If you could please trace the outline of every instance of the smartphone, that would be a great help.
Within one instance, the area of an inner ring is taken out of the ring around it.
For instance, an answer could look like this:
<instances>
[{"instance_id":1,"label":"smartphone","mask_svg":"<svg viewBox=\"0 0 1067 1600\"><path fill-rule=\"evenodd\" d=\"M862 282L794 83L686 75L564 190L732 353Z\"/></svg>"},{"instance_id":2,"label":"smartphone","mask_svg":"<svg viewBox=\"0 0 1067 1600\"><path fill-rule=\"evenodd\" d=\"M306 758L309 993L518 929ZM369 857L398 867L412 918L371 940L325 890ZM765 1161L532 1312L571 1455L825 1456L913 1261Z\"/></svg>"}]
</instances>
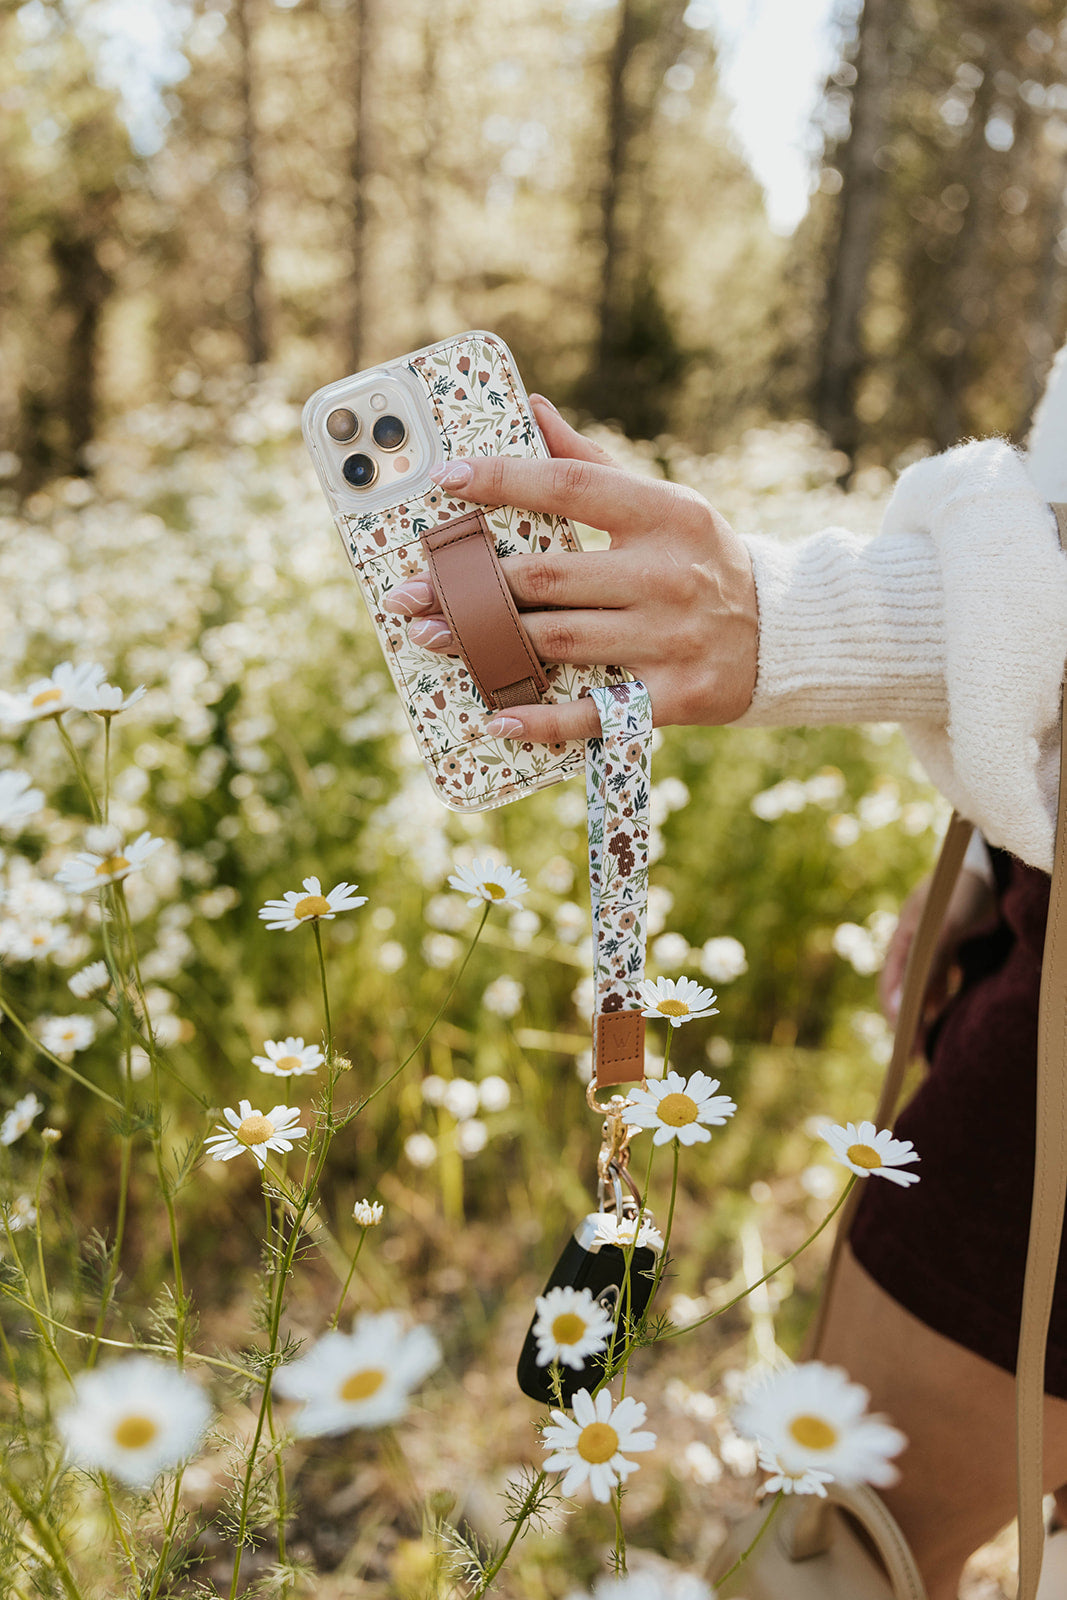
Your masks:
<instances>
[{"instance_id":1,"label":"smartphone","mask_svg":"<svg viewBox=\"0 0 1067 1600\"><path fill-rule=\"evenodd\" d=\"M454 457L494 454L548 456L510 350L496 334L472 330L330 384L309 397L301 416L304 438L360 588L435 794L452 810L487 810L583 771L584 741L550 745L512 742L485 736L484 720L492 713L462 661L411 644L403 618L384 612L383 603L390 590L430 569L422 536L477 509L488 522L498 557L580 549L574 529L566 518L507 506L479 507L446 494L428 478L431 468ZM592 687L624 679L620 668L546 663L545 703L574 699Z\"/></svg>"}]
</instances>

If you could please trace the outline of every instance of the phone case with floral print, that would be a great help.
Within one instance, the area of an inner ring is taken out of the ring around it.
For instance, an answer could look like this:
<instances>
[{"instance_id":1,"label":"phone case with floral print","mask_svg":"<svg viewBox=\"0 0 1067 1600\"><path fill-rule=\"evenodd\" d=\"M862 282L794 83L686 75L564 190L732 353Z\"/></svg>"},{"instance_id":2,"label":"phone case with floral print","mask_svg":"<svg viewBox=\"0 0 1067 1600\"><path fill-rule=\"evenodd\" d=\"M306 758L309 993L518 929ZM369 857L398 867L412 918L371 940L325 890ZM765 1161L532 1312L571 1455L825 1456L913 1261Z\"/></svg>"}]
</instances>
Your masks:
<instances>
[{"instance_id":1,"label":"phone case with floral print","mask_svg":"<svg viewBox=\"0 0 1067 1600\"><path fill-rule=\"evenodd\" d=\"M451 809L487 810L578 773L584 766L584 741L539 745L488 738L482 728L491 711L461 660L422 649L410 642L403 619L383 611L390 590L430 569L421 536L476 509L483 511L499 557L580 548L572 526L565 518L506 506L489 509L450 496L429 480L428 469L446 459L480 454L547 455L510 350L496 334L477 331L463 334L319 390L304 407L304 435L437 797ZM589 688L623 679L619 668L547 664L546 703L573 699ZM361 510L362 484L352 482L373 472L375 507ZM347 441L336 436L354 425L356 430ZM366 440L365 452L343 453Z\"/></svg>"}]
</instances>

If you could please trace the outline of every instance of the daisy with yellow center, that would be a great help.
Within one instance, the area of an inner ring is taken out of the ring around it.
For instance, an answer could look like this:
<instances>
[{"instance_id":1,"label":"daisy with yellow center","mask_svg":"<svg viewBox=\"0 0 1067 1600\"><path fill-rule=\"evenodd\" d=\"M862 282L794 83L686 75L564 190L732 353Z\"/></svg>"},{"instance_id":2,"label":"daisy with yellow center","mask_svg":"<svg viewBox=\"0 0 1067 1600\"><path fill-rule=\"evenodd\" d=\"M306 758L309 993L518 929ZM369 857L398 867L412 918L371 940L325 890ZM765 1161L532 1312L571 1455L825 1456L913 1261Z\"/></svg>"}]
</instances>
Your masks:
<instances>
[{"instance_id":1,"label":"daisy with yellow center","mask_svg":"<svg viewBox=\"0 0 1067 1600\"><path fill-rule=\"evenodd\" d=\"M257 914L270 930L292 931L304 925L323 920L332 920L339 911L358 908L366 903L366 898L352 893L358 885L341 882L324 895L319 877L310 876L303 880L303 891L287 891L282 899L268 900Z\"/></svg>"},{"instance_id":2,"label":"daisy with yellow center","mask_svg":"<svg viewBox=\"0 0 1067 1600\"><path fill-rule=\"evenodd\" d=\"M145 831L134 841L126 844L119 829L104 826L87 830L86 839L90 849L66 860L55 880L73 894L85 894L98 890L106 885L126 878L130 873L143 867L150 858L165 842Z\"/></svg>"},{"instance_id":3,"label":"daisy with yellow center","mask_svg":"<svg viewBox=\"0 0 1067 1600\"><path fill-rule=\"evenodd\" d=\"M183 1372L161 1361L137 1355L76 1376L74 1403L57 1417L57 1426L69 1459L82 1468L107 1472L136 1490L147 1490L159 1475L188 1459L197 1450L211 1415L211 1405L201 1388Z\"/></svg>"},{"instance_id":4,"label":"daisy with yellow center","mask_svg":"<svg viewBox=\"0 0 1067 1600\"><path fill-rule=\"evenodd\" d=\"M552 1423L543 1430L543 1447L551 1453L544 1462L545 1470L565 1472L560 1488L562 1495L570 1495L587 1482L596 1501L607 1503L615 1486L623 1482L640 1466L627 1458L627 1453L641 1453L655 1448L656 1435L648 1431L639 1431L646 1417L646 1405L628 1396L613 1405L610 1393L605 1387L594 1398L585 1388L576 1392L572 1401L572 1418L559 1410L551 1411Z\"/></svg>"},{"instance_id":5,"label":"daisy with yellow center","mask_svg":"<svg viewBox=\"0 0 1067 1600\"><path fill-rule=\"evenodd\" d=\"M878 1130L872 1122L864 1121L857 1125L828 1125L821 1135L829 1145L835 1159L861 1177L879 1176L901 1187L906 1187L919 1181L919 1174L900 1169L921 1159L910 1141L896 1140L888 1130Z\"/></svg>"},{"instance_id":6,"label":"daisy with yellow center","mask_svg":"<svg viewBox=\"0 0 1067 1600\"><path fill-rule=\"evenodd\" d=\"M644 1017L665 1018L675 1029L690 1019L718 1014L715 992L698 984L694 980L684 977L677 980L663 978L641 981L637 987Z\"/></svg>"},{"instance_id":7,"label":"daisy with yellow center","mask_svg":"<svg viewBox=\"0 0 1067 1600\"><path fill-rule=\"evenodd\" d=\"M758 1441L764 1464L784 1478L799 1479L815 1471L822 1483L836 1480L848 1485L864 1482L884 1487L896 1481L898 1474L891 1460L906 1446L906 1437L883 1417L867 1413L869 1392L851 1381L843 1369L815 1361L778 1371L758 1385L734 1412L734 1423L740 1432Z\"/></svg>"},{"instance_id":8,"label":"daisy with yellow center","mask_svg":"<svg viewBox=\"0 0 1067 1600\"><path fill-rule=\"evenodd\" d=\"M303 1038L290 1036L281 1041L267 1040L264 1045L265 1055L252 1056L253 1063L265 1074L283 1077L295 1077L312 1073L325 1062L325 1058L321 1050L312 1045L305 1046Z\"/></svg>"},{"instance_id":9,"label":"daisy with yellow center","mask_svg":"<svg viewBox=\"0 0 1067 1600\"><path fill-rule=\"evenodd\" d=\"M0 1123L0 1145L9 1146L22 1136L31 1127L34 1120L45 1108L32 1091L31 1092L19 1099L5 1115Z\"/></svg>"},{"instance_id":10,"label":"daisy with yellow center","mask_svg":"<svg viewBox=\"0 0 1067 1600\"><path fill-rule=\"evenodd\" d=\"M69 661L57 666L50 677L34 680L25 691L16 694L0 691L0 722L25 723L59 716L70 710L86 709L84 702L95 693L105 677L105 669L94 662L76 667Z\"/></svg>"},{"instance_id":11,"label":"daisy with yellow center","mask_svg":"<svg viewBox=\"0 0 1067 1600\"><path fill-rule=\"evenodd\" d=\"M308 1437L341 1433L354 1428L377 1428L397 1421L407 1409L409 1393L440 1363L441 1353L437 1339L425 1326L408 1327L399 1312L360 1315L350 1335L331 1330L295 1361L277 1369L273 1387L281 1397L303 1403L291 1425L297 1436Z\"/></svg>"},{"instance_id":12,"label":"daisy with yellow center","mask_svg":"<svg viewBox=\"0 0 1067 1600\"><path fill-rule=\"evenodd\" d=\"M584 1368L586 1357L605 1349L614 1325L613 1318L588 1290L571 1287L555 1287L536 1299L537 1314L533 1329L538 1345L537 1366L547 1366L551 1363L560 1363L578 1370Z\"/></svg>"},{"instance_id":13,"label":"daisy with yellow center","mask_svg":"<svg viewBox=\"0 0 1067 1600\"><path fill-rule=\"evenodd\" d=\"M505 864L490 858L474 861L468 866L460 866L455 873L450 875L448 881L451 887L469 896L467 903L472 909L486 903L521 909L522 903L521 896L528 891L528 884L521 875Z\"/></svg>"},{"instance_id":14,"label":"daisy with yellow center","mask_svg":"<svg viewBox=\"0 0 1067 1600\"><path fill-rule=\"evenodd\" d=\"M728 1096L717 1094L719 1082L698 1071L687 1080L672 1070L662 1080L647 1082L644 1087L630 1091L625 1115L627 1122L641 1128L654 1129L653 1144L662 1145L675 1138L680 1144L687 1145L710 1141L708 1126L721 1126L736 1112L736 1105Z\"/></svg>"},{"instance_id":15,"label":"daisy with yellow center","mask_svg":"<svg viewBox=\"0 0 1067 1600\"><path fill-rule=\"evenodd\" d=\"M290 1152L295 1141L304 1137L307 1130L295 1124L301 1114L300 1109L279 1105L264 1113L254 1110L249 1101L241 1099L238 1112L228 1107L223 1110L229 1129L217 1123L218 1132L205 1141L205 1147L215 1161L228 1161L246 1152L250 1153L262 1170L269 1151Z\"/></svg>"}]
</instances>

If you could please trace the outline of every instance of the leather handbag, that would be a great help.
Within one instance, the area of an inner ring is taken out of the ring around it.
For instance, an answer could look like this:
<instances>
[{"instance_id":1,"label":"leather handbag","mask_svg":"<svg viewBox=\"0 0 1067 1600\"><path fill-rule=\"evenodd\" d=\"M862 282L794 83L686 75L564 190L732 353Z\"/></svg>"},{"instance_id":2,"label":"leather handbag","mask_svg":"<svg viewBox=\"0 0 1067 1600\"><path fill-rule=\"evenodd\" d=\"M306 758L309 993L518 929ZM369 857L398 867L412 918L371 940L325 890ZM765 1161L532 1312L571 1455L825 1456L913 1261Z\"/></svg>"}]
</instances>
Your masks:
<instances>
[{"instance_id":1,"label":"leather handbag","mask_svg":"<svg viewBox=\"0 0 1067 1600\"><path fill-rule=\"evenodd\" d=\"M1067 1195L1067 774L1061 766L1055 850L1041 982L1038 1043L1035 1175L1016 1371L1016 1438L1019 1549L1017 1600L1034 1600L1040 1579L1044 1545L1042 1506L1043 1413L1045 1352ZM721 1600L925 1600L925 1587L902 1532L874 1489L830 1484L825 1499L805 1495L786 1498L740 1568L716 1590ZM953 813L908 958L893 1050L875 1119L879 1127L891 1126L918 1026L940 928L973 827ZM718 1553L712 1575L728 1573L768 1519L766 1506L739 1521ZM835 1271L846 1240L858 1191L854 1191L839 1223L823 1296L810 1344L816 1352ZM1062 546L1067 553L1067 505L1054 505ZM1067 697L1061 699L1061 750L1067 749Z\"/></svg>"}]
</instances>

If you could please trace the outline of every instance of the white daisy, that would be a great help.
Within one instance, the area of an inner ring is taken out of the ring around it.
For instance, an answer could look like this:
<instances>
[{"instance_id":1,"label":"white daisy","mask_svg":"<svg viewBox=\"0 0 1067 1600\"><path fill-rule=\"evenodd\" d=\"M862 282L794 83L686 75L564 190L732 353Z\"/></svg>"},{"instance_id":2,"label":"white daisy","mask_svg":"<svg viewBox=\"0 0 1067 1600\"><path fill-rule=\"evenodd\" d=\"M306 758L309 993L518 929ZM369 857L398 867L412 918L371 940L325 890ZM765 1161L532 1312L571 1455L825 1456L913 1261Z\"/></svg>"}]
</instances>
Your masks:
<instances>
[{"instance_id":1,"label":"white daisy","mask_svg":"<svg viewBox=\"0 0 1067 1600\"><path fill-rule=\"evenodd\" d=\"M321 1050L313 1045L305 1046L303 1038L290 1036L281 1041L267 1040L264 1045L265 1056L253 1056L252 1060L263 1073L283 1077L293 1077L312 1073L325 1062L325 1058Z\"/></svg>"},{"instance_id":2,"label":"white daisy","mask_svg":"<svg viewBox=\"0 0 1067 1600\"><path fill-rule=\"evenodd\" d=\"M101 683L81 696L80 709L95 712L104 717L109 717L128 709L146 694L145 685L140 685L124 697L121 689L108 683Z\"/></svg>"},{"instance_id":3,"label":"white daisy","mask_svg":"<svg viewBox=\"0 0 1067 1600\"><path fill-rule=\"evenodd\" d=\"M883 1487L896 1481L897 1473L890 1460L906 1446L906 1437L881 1416L867 1414L868 1390L850 1381L845 1370L814 1361L776 1372L757 1386L735 1411L734 1422L740 1432L756 1439L765 1452L769 1452L782 1474L798 1477L814 1469L846 1484L865 1482Z\"/></svg>"},{"instance_id":4,"label":"white daisy","mask_svg":"<svg viewBox=\"0 0 1067 1600\"><path fill-rule=\"evenodd\" d=\"M31 779L28 774L15 770L0 771L0 826L7 827L21 824L25 819L41 810L44 803L44 791L30 787Z\"/></svg>"},{"instance_id":5,"label":"white daisy","mask_svg":"<svg viewBox=\"0 0 1067 1600\"><path fill-rule=\"evenodd\" d=\"M888 1130L877 1130L872 1122L864 1121L857 1125L828 1125L821 1134L837 1160L861 1177L880 1176L902 1187L918 1183L919 1174L897 1170L920 1159L911 1141L896 1140Z\"/></svg>"},{"instance_id":6,"label":"white daisy","mask_svg":"<svg viewBox=\"0 0 1067 1600\"><path fill-rule=\"evenodd\" d=\"M0 691L0 720L7 722L30 722L60 715L69 710L82 709L82 701L94 691L105 676L105 668L92 662L76 668L70 661L56 667L50 677L36 680L18 695Z\"/></svg>"},{"instance_id":7,"label":"white daisy","mask_svg":"<svg viewBox=\"0 0 1067 1600\"><path fill-rule=\"evenodd\" d=\"M91 1018L78 1014L66 1016L47 1016L39 1019L38 1032L43 1047L61 1060L70 1060L75 1053L88 1048L95 1036L96 1028Z\"/></svg>"},{"instance_id":8,"label":"white daisy","mask_svg":"<svg viewBox=\"0 0 1067 1600\"><path fill-rule=\"evenodd\" d=\"M657 1439L654 1433L636 1431L645 1420L646 1405L628 1396L613 1407L610 1392L605 1387L594 1399L586 1389L576 1391L572 1401L573 1418L558 1410L551 1411L552 1423L543 1430L543 1447L552 1452L544 1462L545 1470L565 1472L560 1488L562 1494L569 1495L587 1481L594 1498L603 1503L607 1502L615 1485L623 1482L640 1465L625 1458L624 1451L639 1453L653 1449Z\"/></svg>"},{"instance_id":9,"label":"white daisy","mask_svg":"<svg viewBox=\"0 0 1067 1600\"><path fill-rule=\"evenodd\" d=\"M370 1201L369 1199L362 1199L355 1203L353 1209L353 1218L358 1225L364 1228L376 1226L381 1223L384 1213L383 1203Z\"/></svg>"},{"instance_id":10,"label":"white daisy","mask_svg":"<svg viewBox=\"0 0 1067 1600\"><path fill-rule=\"evenodd\" d=\"M694 1018L718 1014L718 1009L714 1004L716 997L715 992L700 985L691 979L684 977L677 980L665 978L641 981L637 987L642 1006L642 1014L647 1017L668 1019L673 1027L679 1027L684 1022Z\"/></svg>"},{"instance_id":11,"label":"white daisy","mask_svg":"<svg viewBox=\"0 0 1067 1600\"><path fill-rule=\"evenodd\" d=\"M676 1138L681 1144L689 1145L710 1140L711 1135L703 1124L722 1126L736 1110L736 1105L727 1095L716 1095L720 1083L698 1070L687 1080L672 1070L664 1079L630 1091L625 1114L628 1123L644 1128L654 1129L653 1142L659 1146Z\"/></svg>"},{"instance_id":12,"label":"white daisy","mask_svg":"<svg viewBox=\"0 0 1067 1600\"><path fill-rule=\"evenodd\" d=\"M151 855L163 845L164 840L145 831L133 842L126 844L116 829L88 831L87 838L95 845L105 844L102 852L91 849L68 859L56 875L56 880L74 894L84 894L125 878L132 872L143 867Z\"/></svg>"},{"instance_id":13,"label":"white daisy","mask_svg":"<svg viewBox=\"0 0 1067 1600\"><path fill-rule=\"evenodd\" d=\"M332 920L338 911L353 909L366 904L366 898L349 893L358 886L344 882L337 885L324 896L322 892L320 878L311 876L303 880L303 895L298 891L287 891L283 899L267 901L257 914L271 930L292 931L306 923L318 920Z\"/></svg>"},{"instance_id":14,"label":"white daisy","mask_svg":"<svg viewBox=\"0 0 1067 1600\"><path fill-rule=\"evenodd\" d=\"M629 1573L626 1577L607 1576L600 1579L592 1590L591 1600L714 1600L713 1592L701 1579L691 1574L676 1571L658 1572ZM572 1596L569 1600L585 1600L580 1596Z\"/></svg>"},{"instance_id":15,"label":"white daisy","mask_svg":"<svg viewBox=\"0 0 1067 1600\"><path fill-rule=\"evenodd\" d=\"M12 1233L32 1228L37 1224L37 1213L36 1208L28 1194L23 1194L16 1197L6 1209L6 1224Z\"/></svg>"},{"instance_id":16,"label":"white daisy","mask_svg":"<svg viewBox=\"0 0 1067 1600\"><path fill-rule=\"evenodd\" d=\"M107 990L111 981L109 972L105 961L98 960L81 969L68 980L68 988L77 998L86 999Z\"/></svg>"},{"instance_id":17,"label":"white daisy","mask_svg":"<svg viewBox=\"0 0 1067 1600\"><path fill-rule=\"evenodd\" d=\"M113 1363L103 1369L84 1372L75 1379L75 1402L57 1417L57 1427L71 1461L85 1469L106 1471L135 1489L147 1490L159 1474L180 1464L197 1450L211 1415L211 1406L202 1389L179 1369L139 1354Z\"/></svg>"},{"instance_id":18,"label":"white daisy","mask_svg":"<svg viewBox=\"0 0 1067 1600\"><path fill-rule=\"evenodd\" d=\"M341 1433L353 1428L375 1428L397 1421L406 1410L409 1392L440 1364L441 1352L437 1339L429 1329L419 1326L405 1330L405 1319L397 1312L361 1315L348 1336L337 1331L328 1332L302 1356L275 1372L274 1389L285 1398L304 1402L292 1425L297 1436L307 1437Z\"/></svg>"},{"instance_id":19,"label":"white daisy","mask_svg":"<svg viewBox=\"0 0 1067 1600\"><path fill-rule=\"evenodd\" d=\"M641 1248L662 1249L664 1241L662 1235L646 1214L642 1216L639 1225L637 1216L623 1216L621 1220L613 1213L599 1213L597 1220L594 1238L596 1243L613 1245L626 1250L632 1245Z\"/></svg>"},{"instance_id":20,"label":"white daisy","mask_svg":"<svg viewBox=\"0 0 1067 1600\"><path fill-rule=\"evenodd\" d=\"M605 1349L614 1325L614 1319L588 1290L571 1287L555 1287L536 1299L537 1316L533 1330L538 1345L537 1366L546 1366L556 1361L578 1370L584 1368L586 1356Z\"/></svg>"},{"instance_id":21,"label":"white daisy","mask_svg":"<svg viewBox=\"0 0 1067 1600\"><path fill-rule=\"evenodd\" d=\"M498 1112L507 1108L510 1103L511 1091L508 1082L498 1074L490 1074L478 1083L479 1098L482 1109L488 1112Z\"/></svg>"},{"instance_id":22,"label":"white daisy","mask_svg":"<svg viewBox=\"0 0 1067 1600\"><path fill-rule=\"evenodd\" d=\"M268 1151L290 1152L294 1141L304 1137L307 1130L293 1125L301 1113L299 1109L280 1105L274 1107L267 1113L255 1111L248 1100L241 1099L237 1113L230 1107L224 1108L224 1115L230 1127L217 1124L218 1133L205 1140L205 1147L216 1161L227 1161L247 1151L263 1169Z\"/></svg>"},{"instance_id":23,"label":"white daisy","mask_svg":"<svg viewBox=\"0 0 1067 1600\"><path fill-rule=\"evenodd\" d=\"M460 866L455 874L449 875L448 881L451 887L469 896L468 906L475 907L484 902L521 909L521 896L528 891L528 884L520 874L505 864L492 858L477 859L469 866Z\"/></svg>"},{"instance_id":24,"label":"white daisy","mask_svg":"<svg viewBox=\"0 0 1067 1600\"><path fill-rule=\"evenodd\" d=\"M13 961L39 961L52 955L65 945L69 937L69 928L65 924L40 921L19 922L11 918L0 920L0 952Z\"/></svg>"},{"instance_id":25,"label":"white daisy","mask_svg":"<svg viewBox=\"0 0 1067 1600\"><path fill-rule=\"evenodd\" d=\"M769 1475L762 1485L760 1491L764 1496L779 1493L790 1494L826 1496L826 1485L835 1479L832 1473L812 1467L798 1473L787 1472L772 1451L762 1444L758 1448L758 1465Z\"/></svg>"},{"instance_id":26,"label":"white daisy","mask_svg":"<svg viewBox=\"0 0 1067 1600\"><path fill-rule=\"evenodd\" d=\"M34 1093L31 1092L19 1099L5 1115L0 1125L0 1145L10 1146L29 1129L33 1121L44 1109L43 1103L39 1101Z\"/></svg>"}]
</instances>

